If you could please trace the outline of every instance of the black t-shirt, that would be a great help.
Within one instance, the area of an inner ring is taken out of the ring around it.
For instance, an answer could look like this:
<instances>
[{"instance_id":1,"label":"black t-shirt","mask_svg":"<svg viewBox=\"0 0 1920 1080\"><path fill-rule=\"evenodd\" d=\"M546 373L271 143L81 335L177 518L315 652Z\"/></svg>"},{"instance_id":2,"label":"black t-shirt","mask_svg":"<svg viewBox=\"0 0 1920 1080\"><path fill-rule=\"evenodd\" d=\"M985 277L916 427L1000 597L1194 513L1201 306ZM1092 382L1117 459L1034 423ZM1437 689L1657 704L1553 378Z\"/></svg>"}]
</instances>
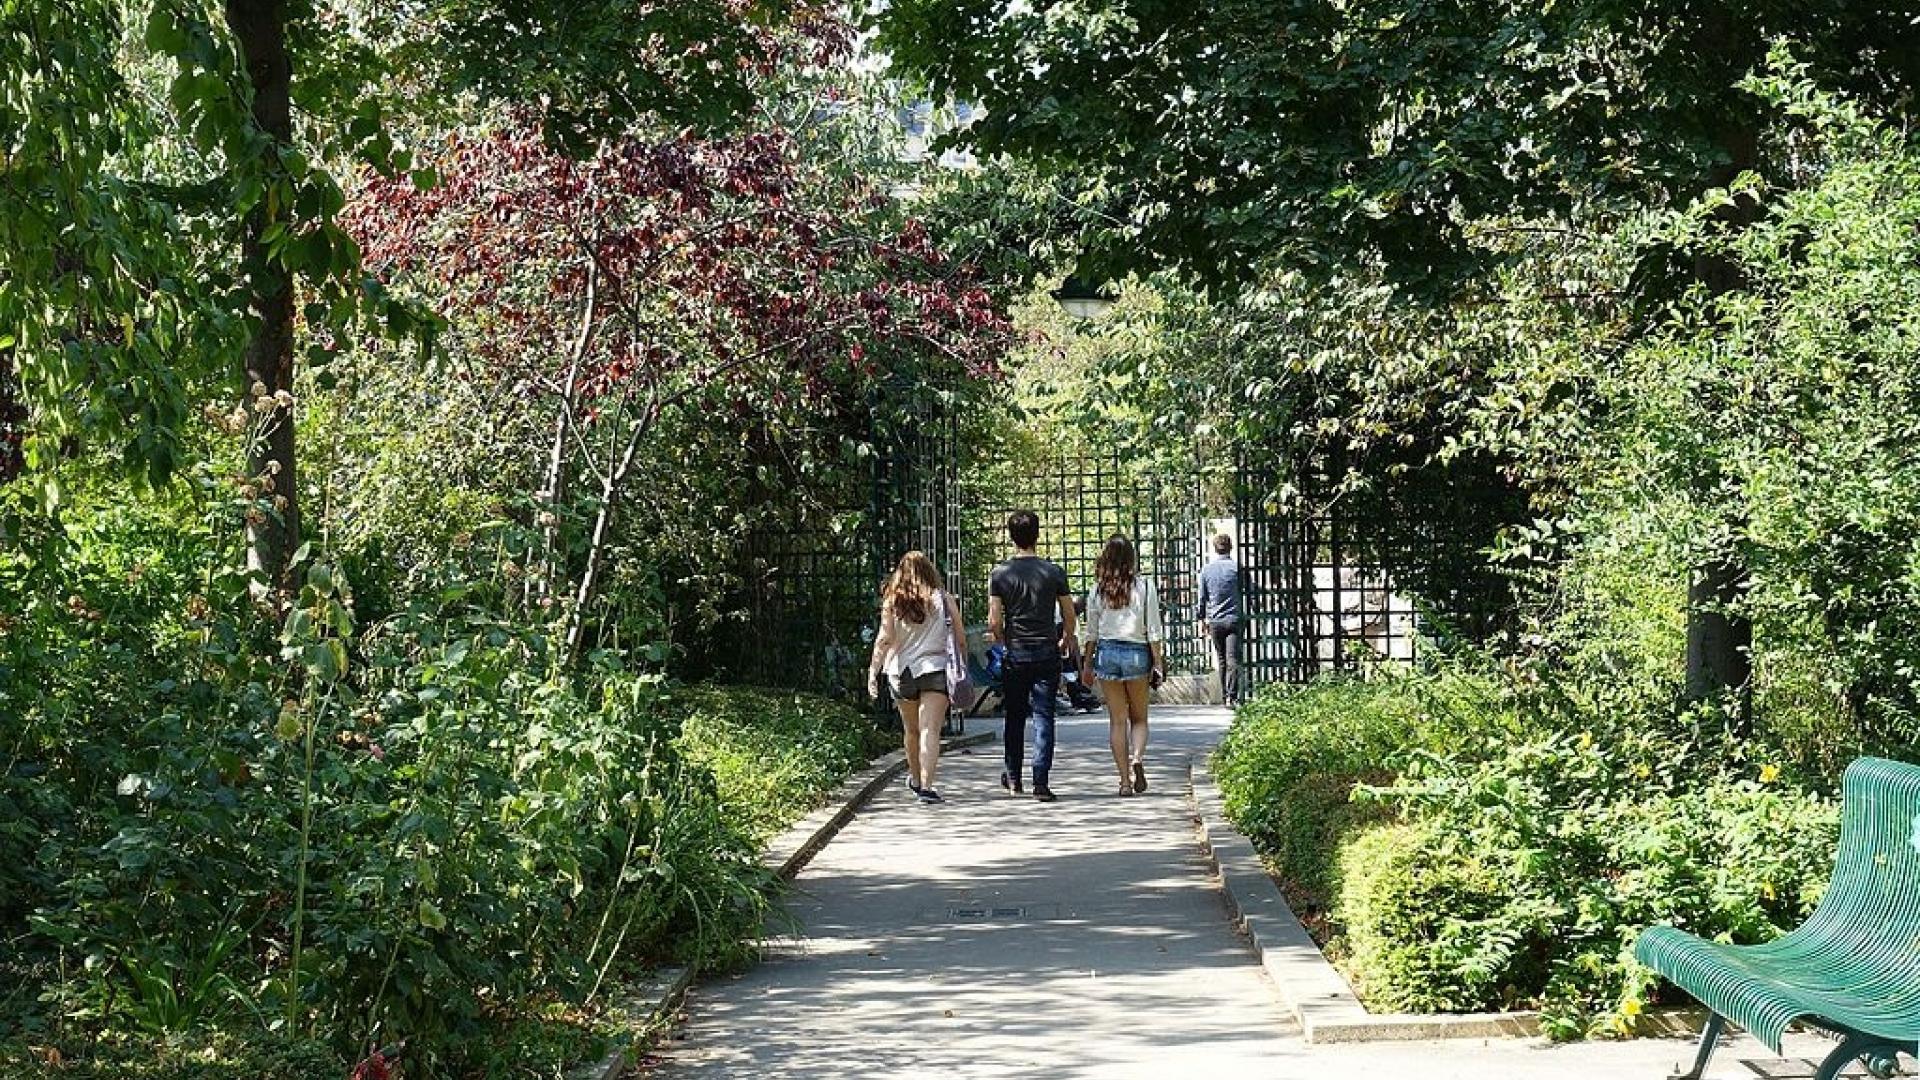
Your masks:
<instances>
[{"instance_id":1,"label":"black t-shirt","mask_svg":"<svg viewBox=\"0 0 1920 1080\"><path fill-rule=\"evenodd\" d=\"M990 578L990 594L1002 600L1006 642L1009 647L1030 646L1054 647L1060 637L1057 621L1060 598L1071 595L1066 573L1060 566L1043 557L1014 557L996 567Z\"/></svg>"}]
</instances>

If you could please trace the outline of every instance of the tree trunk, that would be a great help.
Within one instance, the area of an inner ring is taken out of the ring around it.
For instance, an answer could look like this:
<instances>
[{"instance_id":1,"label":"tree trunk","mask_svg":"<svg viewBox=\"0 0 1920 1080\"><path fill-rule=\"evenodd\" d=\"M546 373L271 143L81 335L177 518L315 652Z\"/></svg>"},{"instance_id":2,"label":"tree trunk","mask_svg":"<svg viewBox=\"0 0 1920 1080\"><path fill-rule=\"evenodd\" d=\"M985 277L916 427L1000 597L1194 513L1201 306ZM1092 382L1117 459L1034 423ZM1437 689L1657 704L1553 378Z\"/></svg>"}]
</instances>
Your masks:
<instances>
[{"instance_id":1,"label":"tree trunk","mask_svg":"<svg viewBox=\"0 0 1920 1080\"><path fill-rule=\"evenodd\" d=\"M565 563L562 513L567 493L567 436L575 434L580 373L593 342L599 303L597 262L589 258L585 297L580 326L558 394L558 405L546 469L545 485L536 498L547 516L542 526L542 551L537 569L527 576L527 600L533 603L555 594Z\"/></svg>"},{"instance_id":2,"label":"tree trunk","mask_svg":"<svg viewBox=\"0 0 1920 1080\"><path fill-rule=\"evenodd\" d=\"M252 92L252 114L258 128L269 138L262 145L259 166L270 186L285 176L279 153L291 144L291 62L287 48L284 0L225 0L226 21L243 57ZM269 396L293 391L293 286L284 269L272 261L261 238L269 226L288 212L280 200L263 199L248 217L242 251L255 323L245 354L246 380L250 387L263 387ZM249 567L268 592L290 589L289 568L301 534L295 459L295 434L291 407L277 403L261 414L265 430L248 450L248 473L271 479L271 493L285 497L280 509L250 518L247 530Z\"/></svg>"},{"instance_id":3,"label":"tree trunk","mask_svg":"<svg viewBox=\"0 0 1920 1080\"><path fill-rule=\"evenodd\" d=\"M1694 704L1727 699L1731 694L1737 732L1744 735L1751 725L1752 622L1740 609L1748 591L1749 578L1736 539L1744 530L1744 522L1727 522L1725 548L1709 553L1694 570L1688 589L1685 659L1685 704ZM1729 126L1718 139L1726 161L1715 166L1708 176L1709 188L1726 188L1741 174L1758 165L1758 136L1754 127ZM1704 252L1694 257L1693 277L1715 298L1739 289L1745 282L1735 261L1716 252ZM1730 232L1745 228L1757 218L1758 208L1751 199L1741 198L1717 210L1716 217ZM1722 477L1710 474L1698 480L1702 492L1715 491ZM1729 36L1720 45L1731 46L1730 30L1718 28Z\"/></svg>"},{"instance_id":4,"label":"tree trunk","mask_svg":"<svg viewBox=\"0 0 1920 1080\"><path fill-rule=\"evenodd\" d=\"M1752 620L1735 610L1748 594L1747 572L1736 554L1729 553L1696 569L1689 584L1686 635L1686 701L1693 704L1714 700L1730 693L1736 694L1736 721L1743 735L1750 720Z\"/></svg>"},{"instance_id":5,"label":"tree trunk","mask_svg":"<svg viewBox=\"0 0 1920 1080\"><path fill-rule=\"evenodd\" d=\"M21 387L14 369L12 348L0 349L0 485L19 477L24 465L22 443L26 433L27 415Z\"/></svg>"},{"instance_id":6,"label":"tree trunk","mask_svg":"<svg viewBox=\"0 0 1920 1080\"><path fill-rule=\"evenodd\" d=\"M642 442L658 418L660 406L656 401L637 418L618 460L611 463L602 484L600 501L586 552L585 562L566 624L563 661L568 667L577 662L583 645L588 616L599 597L609 557L607 553L619 504Z\"/></svg>"}]
</instances>

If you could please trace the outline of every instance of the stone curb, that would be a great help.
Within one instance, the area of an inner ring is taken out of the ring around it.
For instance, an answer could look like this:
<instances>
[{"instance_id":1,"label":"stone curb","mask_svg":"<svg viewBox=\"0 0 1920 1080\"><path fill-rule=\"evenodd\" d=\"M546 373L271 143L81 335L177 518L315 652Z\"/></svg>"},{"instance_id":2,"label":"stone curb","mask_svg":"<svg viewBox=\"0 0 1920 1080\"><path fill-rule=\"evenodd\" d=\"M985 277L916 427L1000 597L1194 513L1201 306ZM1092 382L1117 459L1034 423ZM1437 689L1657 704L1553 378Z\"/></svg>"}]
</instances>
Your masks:
<instances>
[{"instance_id":1,"label":"stone curb","mask_svg":"<svg viewBox=\"0 0 1920 1080\"><path fill-rule=\"evenodd\" d=\"M868 768L848 778L825 804L774 838L761 856L761 864L783 881L790 881L853 817L858 809L906 769L905 750L894 751L875 760ZM659 977L625 995L619 1008L627 1017L627 1033L601 1061L569 1070L568 1080L615 1080L634 1065L638 1051L646 1045L650 1035L667 1022L697 977L694 965L663 971ZM996 734L990 731L943 740L942 753L996 741Z\"/></svg>"},{"instance_id":2,"label":"stone curb","mask_svg":"<svg viewBox=\"0 0 1920 1080\"><path fill-rule=\"evenodd\" d=\"M1339 971L1328 961L1284 899L1248 839L1227 822L1219 792L1204 756L1191 762L1189 801L1202 846L1218 873L1228 906L1289 1011L1296 1017L1309 1044L1535 1036L1539 1031L1539 1015L1532 1011L1468 1014L1376 1014L1368 1011Z\"/></svg>"},{"instance_id":3,"label":"stone curb","mask_svg":"<svg viewBox=\"0 0 1920 1080\"><path fill-rule=\"evenodd\" d=\"M616 1046L598 1062L573 1068L566 1073L568 1080L615 1080L635 1064L639 1051L649 1044L654 1034L667 1024L694 980L697 971L692 964L661 971L644 984L630 988L615 1008L623 1014L623 1033L616 1041Z\"/></svg>"}]
</instances>

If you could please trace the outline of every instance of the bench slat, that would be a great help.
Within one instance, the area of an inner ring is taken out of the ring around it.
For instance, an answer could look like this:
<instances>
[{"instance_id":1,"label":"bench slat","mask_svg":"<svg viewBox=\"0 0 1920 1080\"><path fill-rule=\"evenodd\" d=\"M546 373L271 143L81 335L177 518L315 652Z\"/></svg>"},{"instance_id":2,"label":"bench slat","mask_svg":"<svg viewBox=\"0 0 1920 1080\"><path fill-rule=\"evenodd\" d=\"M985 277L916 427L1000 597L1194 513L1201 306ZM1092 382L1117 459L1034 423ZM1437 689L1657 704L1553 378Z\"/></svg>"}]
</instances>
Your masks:
<instances>
[{"instance_id":1,"label":"bench slat","mask_svg":"<svg viewBox=\"0 0 1920 1080\"><path fill-rule=\"evenodd\" d=\"M1772 942L1748 947L1713 943L1671 927L1655 927L1642 934L1635 946L1636 958L1779 1052L1786 1027L1802 1018L1903 1043L1920 1043L1920 767L1865 757L1849 767L1843 782L1842 826L1833 879L1824 898L1803 926Z\"/></svg>"}]
</instances>

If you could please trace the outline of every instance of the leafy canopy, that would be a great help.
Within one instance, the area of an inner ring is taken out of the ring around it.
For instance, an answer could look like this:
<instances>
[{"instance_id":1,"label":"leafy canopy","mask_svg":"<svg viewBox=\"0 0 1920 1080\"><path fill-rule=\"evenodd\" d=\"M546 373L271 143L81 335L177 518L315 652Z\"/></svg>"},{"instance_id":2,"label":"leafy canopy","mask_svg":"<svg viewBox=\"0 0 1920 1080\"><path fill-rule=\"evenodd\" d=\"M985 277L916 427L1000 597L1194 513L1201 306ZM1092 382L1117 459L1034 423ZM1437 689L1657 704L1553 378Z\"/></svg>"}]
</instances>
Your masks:
<instances>
[{"instance_id":1,"label":"leafy canopy","mask_svg":"<svg viewBox=\"0 0 1920 1080\"><path fill-rule=\"evenodd\" d=\"M1149 266L1179 266L1215 283L1248 280L1273 257L1299 267L1339 268L1358 254L1381 256L1399 280L1445 286L1481 261L1465 234L1474 220L1558 213L1615 200L1659 201L1693 193L1757 123L1756 104L1734 87L1786 36L1824 82L1886 102L1900 100L1920 75L1920 24L1901 3L1799 3L1429 0L1234 0L1205 4L1141 0L890 0L867 11L881 51L927 80L934 95L980 103L986 115L952 137L985 154L1008 153L1132 193L1129 220L1090 249L1085 266L1110 276Z\"/></svg>"}]
</instances>

